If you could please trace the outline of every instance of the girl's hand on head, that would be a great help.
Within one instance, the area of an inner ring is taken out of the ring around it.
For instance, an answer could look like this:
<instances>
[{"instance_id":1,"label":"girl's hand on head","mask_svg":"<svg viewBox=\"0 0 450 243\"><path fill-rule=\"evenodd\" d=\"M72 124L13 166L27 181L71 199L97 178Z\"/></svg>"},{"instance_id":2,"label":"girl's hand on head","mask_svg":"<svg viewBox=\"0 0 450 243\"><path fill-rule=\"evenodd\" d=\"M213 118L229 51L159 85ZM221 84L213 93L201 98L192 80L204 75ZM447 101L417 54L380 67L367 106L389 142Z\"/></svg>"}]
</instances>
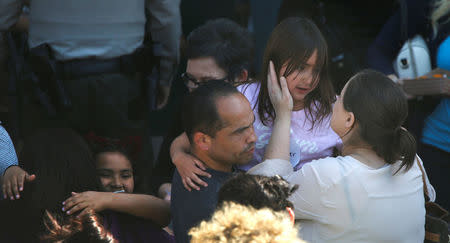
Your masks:
<instances>
[{"instance_id":1,"label":"girl's hand on head","mask_svg":"<svg viewBox=\"0 0 450 243\"><path fill-rule=\"evenodd\" d=\"M111 195L114 193L107 192L87 191L79 193L72 192L72 196L63 202L63 206L62 211L68 215L72 215L79 212L78 217L82 217L85 213L86 215L91 209L95 212L100 212L106 209L106 204L107 206L108 201L111 201Z\"/></svg>"},{"instance_id":2,"label":"girl's hand on head","mask_svg":"<svg viewBox=\"0 0 450 243\"><path fill-rule=\"evenodd\" d=\"M287 82L285 77L280 77L279 83L272 60L269 63L269 68L267 80L268 90L270 99L275 111L278 116L291 113L293 108L293 100L291 95L287 86Z\"/></svg>"},{"instance_id":3,"label":"girl's hand on head","mask_svg":"<svg viewBox=\"0 0 450 243\"><path fill-rule=\"evenodd\" d=\"M193 189L200 190L199 184L200 185L207 188L208 184L199 178L199 176L205 176L210 178L212 176L204 170L206 170L205 165L200 161L191 155L187 153L179 151L175 155L172 159L182 179L183 184L185 188L189 191Z\"/></svg>"}]
</instances>

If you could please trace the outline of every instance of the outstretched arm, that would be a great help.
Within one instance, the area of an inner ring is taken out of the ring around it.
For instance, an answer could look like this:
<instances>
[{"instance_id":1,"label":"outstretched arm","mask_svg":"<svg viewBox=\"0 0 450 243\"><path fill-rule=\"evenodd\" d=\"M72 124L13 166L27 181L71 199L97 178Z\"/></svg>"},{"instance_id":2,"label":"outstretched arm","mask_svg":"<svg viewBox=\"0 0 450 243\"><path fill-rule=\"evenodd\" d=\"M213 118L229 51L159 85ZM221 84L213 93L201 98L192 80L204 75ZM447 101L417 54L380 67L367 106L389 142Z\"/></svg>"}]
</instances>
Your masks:
<instances>
[{"instance_id":1,"label":"outstretched arm","mask_svg":"<svg viewBox=\"0 0 450 243\"><path fill-rule=\"evenodd\" d=\"M105 210L111 210L151 220L162 227L168 225L170 218L170 206L169 202L153 196L144 194L134 194L122 193L104 192L88 191L86 192L77 193L73 192L71 197L63 202L63 211L70 215L80 212L80 215L84 214L91 210L98 212Z\"/></svg>"}]
</instances>

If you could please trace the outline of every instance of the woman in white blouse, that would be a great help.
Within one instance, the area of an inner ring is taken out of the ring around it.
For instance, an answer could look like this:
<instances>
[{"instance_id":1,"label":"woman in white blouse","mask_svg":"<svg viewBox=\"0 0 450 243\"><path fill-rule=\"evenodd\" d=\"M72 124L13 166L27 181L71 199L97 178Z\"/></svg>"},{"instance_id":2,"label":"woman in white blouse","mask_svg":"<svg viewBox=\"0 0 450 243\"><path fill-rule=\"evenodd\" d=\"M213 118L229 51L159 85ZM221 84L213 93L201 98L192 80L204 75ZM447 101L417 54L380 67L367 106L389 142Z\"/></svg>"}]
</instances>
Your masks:
<instances>
[{"instance_id":1,"label":"woman in white blouse","mask_svg":"<svg viewBox=\"0 0 450 243\"><path fill-rule=\"evenodd\" d=\"M287 89L285 78L281 77L279 83L272 69L268 84L272 101L275 105L277 115L271 140L265 155L266 161L252 168L249 173L267 175L279 174L291 183L299 185L299 189L289 199L294 203L296 218L300 223L300 237L309 242L424 242L424 233L425 213L422 174L416 160L415 140L410 133L401 127L407 115L407 102L404 94L389 78L378 72L367 70L358 73L347 83L333 108L331 124L334 131L341 137L343 144L342 156L317 160L305 165L301 170L294 172L289 161L289 131L292 100ZM428 182L431 199L434 200L434 191Z\"/></svg>"}]
</instances>

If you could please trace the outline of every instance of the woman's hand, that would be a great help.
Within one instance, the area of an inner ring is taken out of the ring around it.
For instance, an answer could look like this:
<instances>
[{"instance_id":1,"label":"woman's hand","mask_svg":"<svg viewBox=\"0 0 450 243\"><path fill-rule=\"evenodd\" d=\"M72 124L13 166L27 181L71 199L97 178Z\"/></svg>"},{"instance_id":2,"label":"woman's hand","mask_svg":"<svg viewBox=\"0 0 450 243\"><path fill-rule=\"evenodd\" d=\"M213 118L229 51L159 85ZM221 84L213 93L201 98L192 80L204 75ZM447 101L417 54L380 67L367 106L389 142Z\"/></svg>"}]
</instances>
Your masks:
<instances>
[{"instance_id":1,"label":"woman's hand","mask_svg":"<svg viewBox=\"0 0 450 243\"><path fill-rule=\"evenodd\" d=\"M199 185L206 187L209 185L198 177L201 176L205 176L210 178L212 176L204 170L206 170L205 165L200 161L191 155L185 152L179 151L173 156L172 160L176 167L182 179L183 184L185 188L189 191L193 189L200 190Z\"/></svg>"},{"instance_id":2,"label":"woman's hand","mask_svg":"<svg viewBox=\"0 0 450 243\"><path fill-rule=\"evenodd\" d=\"M269 63L269 68L267 80L268 89L271 102L275 110L277 116L280 116L284 114L291 114L293 107L293 100L288 88L287 83L285 77L280 77L279 83L277 78L273 63L271 60Z\"/></svg>"},{"instance_id":3,"label":"woman's hand","mask_svg":"<svg viewBox=\"0 0 450 243\"><path fill-rule=\"evenodd\" d=\"M111 201L111 197L112 193L106 192L87 191L79 193L72 192L72 196L63 202L63 206L62 211L70 215L80 212L78 216L82 217L81 216L88 213L91 209L95 212L100 212L107 209L107 204Z\"/></svg>"}]
</instances>

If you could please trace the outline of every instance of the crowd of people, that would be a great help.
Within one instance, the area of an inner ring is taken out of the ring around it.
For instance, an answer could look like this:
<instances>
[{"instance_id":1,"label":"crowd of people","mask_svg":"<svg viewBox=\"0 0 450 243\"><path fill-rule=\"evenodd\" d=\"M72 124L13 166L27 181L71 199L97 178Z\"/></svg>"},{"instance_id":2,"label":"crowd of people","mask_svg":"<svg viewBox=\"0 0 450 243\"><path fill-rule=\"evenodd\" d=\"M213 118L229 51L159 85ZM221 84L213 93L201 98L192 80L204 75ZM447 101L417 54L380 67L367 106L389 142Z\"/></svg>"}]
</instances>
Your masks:
<instances>
[{"instance_id":1,"label":"crowd of people","mask_svg":"<svg viewBox=\"0 0 450 243\"><path fill-rule=\"evenodd\" d=\"M359 53L363 48L368 55L359 55L349 77L338 75L330 69L338 63L331 53L336 52L336 43L330 45L331 25L324 29L326 22L294 9L286 10L291 1L282 1L278 23L267 38L265 49L258 55L251 27L222 16L198 17L199 23L190 33L183 33L180 0L76 1L62 2L54 0L1 0L0 5L0 49L8 49L8 55L0 53L0 82L9 82L9 93L19 96L15 102L7 102L11 117L0 124L0 212L1 216L0 242L333 242L425 242L426 201L436 202L450 210L448 176L450 168L450 89L441 95L414 97L404 91L402 82L391 65L404 42L420 33L427 40L432 67L450 71L450 0L401 0L402 9L392 7L392 14L366 47L354 46ZM173 110L158 154L153 162L149 139L152 115L168 107ZM241 8L253 1L229 1ZM18 47L23 36L26 42L26 49Z\"/></svg>"}]
</instances>

